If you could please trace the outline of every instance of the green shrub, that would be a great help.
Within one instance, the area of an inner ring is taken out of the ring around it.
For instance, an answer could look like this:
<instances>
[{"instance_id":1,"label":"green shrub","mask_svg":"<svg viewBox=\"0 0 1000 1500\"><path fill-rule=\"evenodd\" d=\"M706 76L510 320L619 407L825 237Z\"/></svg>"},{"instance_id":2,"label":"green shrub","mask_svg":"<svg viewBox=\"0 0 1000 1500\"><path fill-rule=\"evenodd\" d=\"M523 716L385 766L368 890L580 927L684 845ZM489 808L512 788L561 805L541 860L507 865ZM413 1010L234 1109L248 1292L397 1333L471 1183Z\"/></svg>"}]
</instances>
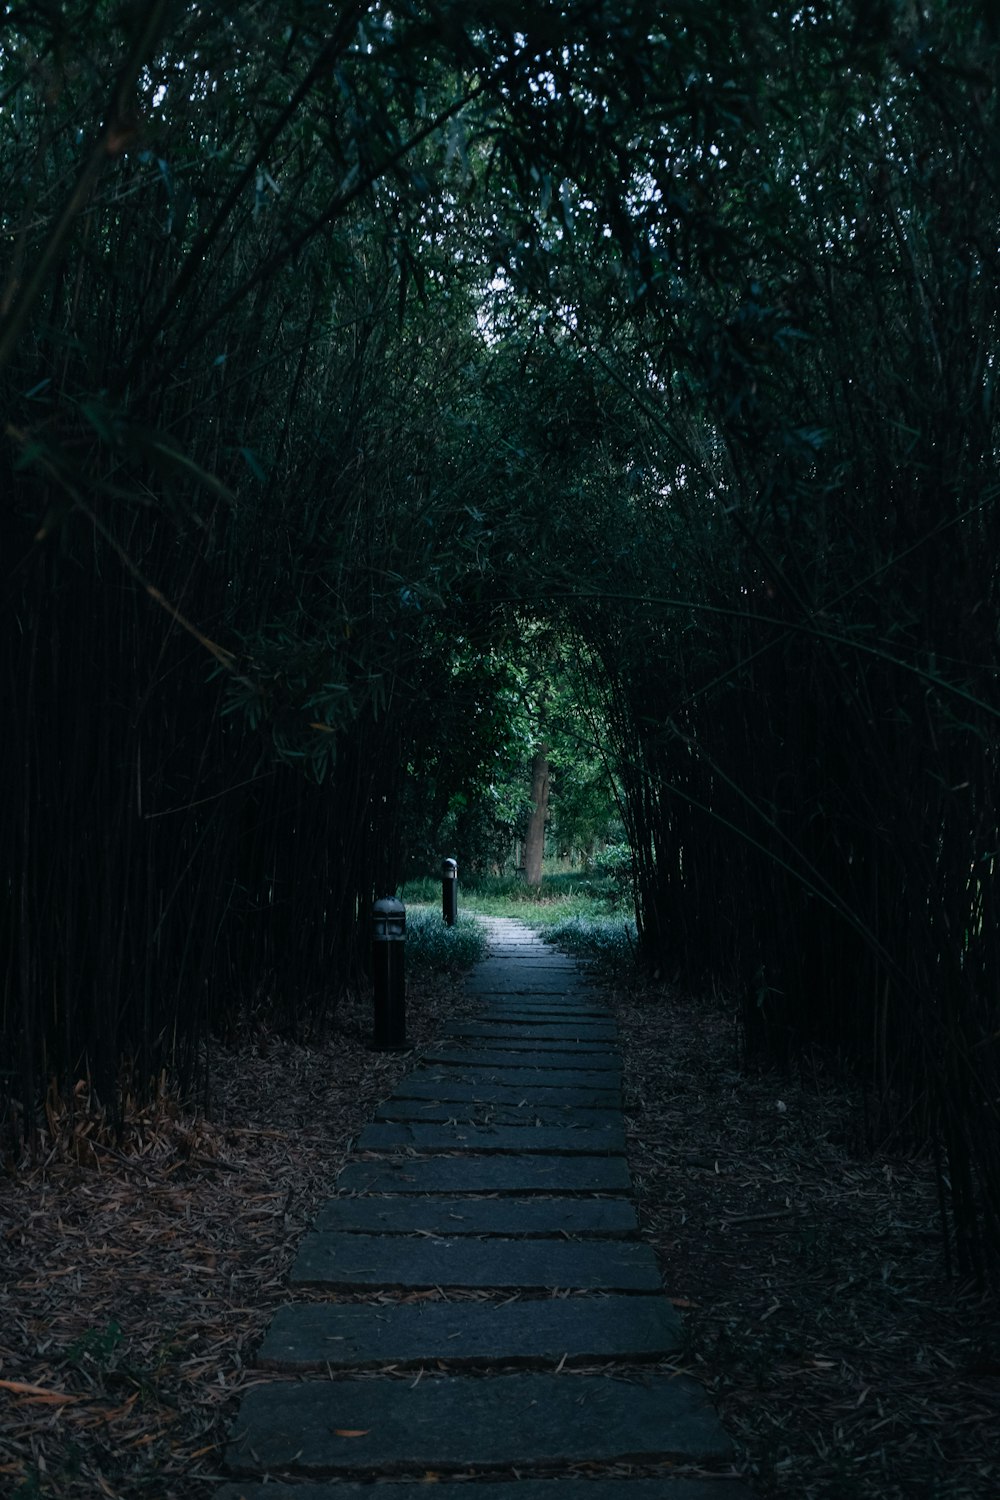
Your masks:
<instances>
[{"instance_id":1,"label":"green shrub","mask_svg":"<svg viewBox=\"0 0 1000 1500\"><path fill-rule=\"evenodd\" d=\"M427 906L409 906L407 910L407 966L438 971L452 971L470 966L486 957L487 941L484 931L471 915L460 912L456 926L449 928L444 922L440 910Z\"/></svg>"},{"instance_id":2,"label":"green shrub","mask_svg":"<svg viewBox=\"0 0 1000 1500\"><path fill-rule=\"evenodd\" d=\"M544 933L546 940L578 956L606 968L620 969L634 964L636 949L636 928L633 921L617 916L582 916L576 915L547 924Z\"/></svg>"},{"instance_id":3,"label":"green shrub","mask_svg":"<svg viewBox=\"0 0 1000 1500\"><path fill-rule=\"evenodd\" d=\"M630 847L626 841L614 844L609 844L595 858L593 868L598 875L619 885L626 886L632 881L632 856Z\"/></svg>"}]
</instances>

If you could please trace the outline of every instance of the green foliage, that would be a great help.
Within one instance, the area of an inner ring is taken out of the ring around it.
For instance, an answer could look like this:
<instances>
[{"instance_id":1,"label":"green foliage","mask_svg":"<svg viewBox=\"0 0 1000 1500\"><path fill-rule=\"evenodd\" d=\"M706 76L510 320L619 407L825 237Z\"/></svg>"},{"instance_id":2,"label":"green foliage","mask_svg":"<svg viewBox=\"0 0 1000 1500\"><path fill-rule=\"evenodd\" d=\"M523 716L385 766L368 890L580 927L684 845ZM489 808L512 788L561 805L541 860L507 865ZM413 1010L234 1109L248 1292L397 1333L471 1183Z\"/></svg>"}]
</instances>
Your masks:
<instances>
[{"instance_id":1,"label":"green foliage","mask_svg":"<svg viewBox=\"0 0 1000 1500\"><path fill-rule=\"evenodd\" d=\"M634 921L618 916L580 914L556 920L545 927L546 940L619 976L627 973L635 966L637 954L636 943L637 933Z\"/></svg>"},{"instance_id":2,"label":"green foliage","mask_svg":"<svg viewBox=\"0 0 1000 1500\"><path fill-rule=\"evenodd\" d=\"M636 886L639 948L651 967L726 976L739 988L747 1047L780 1058L821 1045L853 1059L877 1101L875 1126L938 1140L962 1266L979 1273L1000 1244L1000 1168L995 985L1000 920L989 875L1000 840L997 707L1000 525L994 350L1000 313L997 255L1000 35L988 9L973 7L610 4L343 6L290 0L274 8L15 6L0 43L0 225L8 252L0 298L2 674L7 712L0 834L0 1043L18 1062L16 1117L29 1135L43 1075L90 1076L102 1098L196 1064L205 1027L232 1022L249 997L274 996L307 1026L363 965L359 913L407 869L436 871L445 838L465 875L503 868L524 823L526 766L548 748L555 847L591 855L626 828L612 889ZM539 894L507 888L503 900L546 919L561 892L548 878Z\"/></svg>"},{"instance_id":3,"label":"green foliage","mask_svg":"<svg viewBox=\"0 0 1000 1500\"><path fill-rule=\"evenodd\" d=\"M570 872L545 874L541 887L531 887L520 877L478 877L470 882L460 882L459 900L468 909L490 915L516 915L534 925L557 922L575 915L610 915L616 911L620 894L615 883L597 876L585 876Z\"/></svg>"},{"instance_id":4,"label":"green foliage","mask_svg":"<svg viewBox=\"0 0 1000 1500\"><path fill-rule=\"evenodd\" d=\"M580 690L600 702L613 746L637 886L641 951L654 969L669 963L693 980L719 973L739 988L746 1048L786 1061L801 1048L830 1048L852 1059L877 1098L871 1135L903 1129L944 1142L959 1261L980 1274L997 1247L995 1205L1000 1202L1000 1124L991 1054L995 941L976 925L991 905L981 873L998 824L996 714L998 493L993 472L997 416L992 377L981 353L998 321L996 261L980 230L1000 217L995 180L981 177L975 159L994 154L1000 131L993 86L1000 62L996 29L966 12L886 13L878 37L837 18L753 7L726 38L721 11L691 40L700 48L716 25L708 101L678 150L665 149L657 196L648 195L642 225L608 237L613 258L632 235L636 258L611 295L620 322L601 356L629 381L652 426L633 485L603 499L604 566L584 525L564 553L566 610L590 655ZM574 282L590 339L600 338L591 262ZM991 107L981 111L965 65L975 55L990 81ZM771 71L783 47L796 64ZM570 257L559 256L564 299Z\"/></svg>"},{"instance_id":5,"label":"green foliage","mask_svg":"<svg viewBox=\"0 0 1000 1500\"><path fill-rule=\"evenodd\" d=\"M546 939L600 966L621 973L633 969L636 957L636 931L634 922L619 912L619 889L616 881L605 877L583 877L568 872L547 874L541 887L530 887L520 878L480 877L460 889L460 903L465 913L515 917L542 931Z\"/></svg>"},{"instance_id":6,"label":"green foliage","mask_svg":"<svg viewBox=\"0 0 1000 1500\"><path fill-rule=\"evenodd\" d=\"M518 863L517 851L531 807L531 759L542 739L549 747L553 781L551 842L560 853L591 853L611 835L621 831L613 783L600 746L600 725L581 715L573 686L573 657L555 631L523 611L493 618L490 646L485 649L471 633L441 638L442 654L427 659L419 743L409 769L407 805L408 872L414 876L437 863L444 849L459 851L462 870L476 876L505 871Z\"/></svg>"},{"instance_id":7,"label":"green foliage","mask_svg":"<svg viewBox=\"0 0 1000 1500\"><path fill-rule=\"evenodd\" d=\"M598 875L610 878L619 886L626 887L631 880L632 872L632 853L628 842L608 843L594 860L595 871Z\"/></svg>"},{"instance_id":8,"label":"green foliage","mask_svg":"<svg viewBox=\"0 0 1000 1500\"><path fill-rule=\"evenodd\" d=\"M407 965L418 969L453 972L469 967L486 956L487 943L484 931L471 915L460 911L457 922L451 928L445 924L441 911L407 905ZM408 888L404 888L404 900L408 893Z\"/></svg>"},{"instance_id":9,"label":"green foliage","mask_svg":"<svg viewBox=\"0 0 1000 1500\"><path fill-rule=\"evenodd\" d=\"M417 907L428 905L441 904L441 880L430 876L424 876L407 880L400 889L400 898L409 909L411 903Z\"/></svg>"},{"instance_id":10,"label":"green foliage","mask_svg":"<svg viewBox=\"0 0 1000 1500\"><path fill-rule=\"evenodd\" d=\"M437 868L445 851L458 850L463 871L484 870L506 864L527 804L523 765L528 727L522 699L516 640L507 622L497 617L490 644L481 641L479 633L440 633L437 654L425 661L414 755L410 763L406 800L407 868L411 875Z\"/></svg>"}]
</instances>

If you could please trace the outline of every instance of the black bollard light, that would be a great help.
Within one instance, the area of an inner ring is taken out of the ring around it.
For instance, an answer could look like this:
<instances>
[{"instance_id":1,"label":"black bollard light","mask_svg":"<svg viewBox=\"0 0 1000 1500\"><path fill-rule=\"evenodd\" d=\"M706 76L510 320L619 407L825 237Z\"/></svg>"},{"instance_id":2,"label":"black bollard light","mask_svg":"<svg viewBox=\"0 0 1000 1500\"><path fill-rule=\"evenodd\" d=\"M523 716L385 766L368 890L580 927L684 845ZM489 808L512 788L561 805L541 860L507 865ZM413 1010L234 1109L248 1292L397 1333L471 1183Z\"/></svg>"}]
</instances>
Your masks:
<instances>
[{"instance_id":1,"label":"black bollard light","mask_svg":"<svg viewBox=\"0 0 1000 1500\"><path fill-rule=\"evenodd\" d=\"M445 858L442 863L442 910L445 923L450 927L455 925L457 918L457 861L453 858Z\"/></svg>"},{"instance_id":2,"label":"black bollard light","mask_svg":"<svg viewBox=\"0 0 1000 1500\"><path fill-rule=\"evenodd\" d=\"M405 1050L405 926L406 920L404 903L394 898L384 898L375 902L372 912L372 936L374 1011L372 1044L375 1050L386 1051Z\"/></svg>"}]
</instances>

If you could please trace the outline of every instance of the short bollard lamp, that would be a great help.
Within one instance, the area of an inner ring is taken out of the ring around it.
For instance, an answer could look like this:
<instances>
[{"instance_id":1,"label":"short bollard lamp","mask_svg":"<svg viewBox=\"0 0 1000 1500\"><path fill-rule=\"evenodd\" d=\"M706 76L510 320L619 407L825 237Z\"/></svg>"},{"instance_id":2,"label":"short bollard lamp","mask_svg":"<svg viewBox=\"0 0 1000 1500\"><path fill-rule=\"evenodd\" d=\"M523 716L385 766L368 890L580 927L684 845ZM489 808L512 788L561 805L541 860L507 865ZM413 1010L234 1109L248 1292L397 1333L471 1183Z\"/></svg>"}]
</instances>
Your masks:
<instances>
[{"instance_id":1,"label":"short bollard lamp","mask_svg":"<svg viewBox=\"0 0 1000 1500\"><path fill-rule=\"evenodd\" d=\"M396 898L384 898L375 902L372 911L372 939L374 1010L372 1046L382 1051L404 1050L406 1046L405 1003L405 935L406 917L404 904Z\"/></svg>"},{"instance_id":2,"label":"short bollard lamp","mask_svg":"<svg viewBox=\"0 0 1000 1500\"><path fill-rule=\"evenodd\" d=\"M457 861L453 858L445 858L442 863L442 909L444 922L450 927L455 925L457 918Z\"/></svg>"}]
</instances>

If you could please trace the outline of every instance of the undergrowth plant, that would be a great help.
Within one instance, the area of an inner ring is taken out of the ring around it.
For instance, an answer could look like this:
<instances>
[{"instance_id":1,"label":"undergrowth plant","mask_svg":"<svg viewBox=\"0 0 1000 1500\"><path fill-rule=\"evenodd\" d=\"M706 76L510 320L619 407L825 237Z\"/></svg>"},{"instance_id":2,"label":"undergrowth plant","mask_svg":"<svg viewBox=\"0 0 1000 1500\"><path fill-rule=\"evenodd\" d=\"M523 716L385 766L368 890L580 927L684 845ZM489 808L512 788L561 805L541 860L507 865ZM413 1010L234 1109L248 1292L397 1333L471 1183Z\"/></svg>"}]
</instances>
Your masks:
<instances>
[{"instance_id":1,"label":"undergrowth plant","mask_svg":"<svg viewBox=\"0 0 1000 1500\"><path fill-rule=\"evenodd\" d=\"M481 877L460 888L460 897L469 909L492 915L515 915L531 921L549 922L570 916L610 915L618 911L619 891L614 881L607 877L566 872L544 876L539 886L530 886L520 877Z\"/></svg>"},{"instance_id":2,"label":"undergrowth plant","mask_svg":"<svg viewBox=\"0 0 1000 1500\"><path fill-rule=\"evenodd\" d=\"M620 916L594 915L563 916L545 926L544 935L548 941L604 969L618 973L626 973L636 965L636 928L633 920Z\"/></svg>"},{"instance_id":3,"label":"undergrowth plant","mask_svg":"<svg viewBox=\"0 0 1000 1500\"><path fill-rule=\"evenodd\" d=\"M459 891L460 913L458 926L449 932L438 910L418 903L438 901L441 886L429 878L410 882L401 891L407 906L408 939L413 961L442 967L479 961L483 951L473 951L472 934L484 932L475 921L475 915L512 917L540 931L546 940L605 968L628 969L634 966L636 955L636 929L634 921L619 910L618 890L612 879L564 873L545 877L540 887L532 888L516 877L480 877Z\"/></svg>"},{"instance_id":4,"label":"undergrowth plant","mask_svg":"<svg viewBox=\"0 0 1000 1500\"><path fill-rule=\"evenodd\" d=\"M487 940L484 930L471 915L460 913L456 925L447 927L439 910L412 905L407 907L407 963L409 967L437 971L456 971L470 966L486 957Z\"/></svg>"}]
</instances>

